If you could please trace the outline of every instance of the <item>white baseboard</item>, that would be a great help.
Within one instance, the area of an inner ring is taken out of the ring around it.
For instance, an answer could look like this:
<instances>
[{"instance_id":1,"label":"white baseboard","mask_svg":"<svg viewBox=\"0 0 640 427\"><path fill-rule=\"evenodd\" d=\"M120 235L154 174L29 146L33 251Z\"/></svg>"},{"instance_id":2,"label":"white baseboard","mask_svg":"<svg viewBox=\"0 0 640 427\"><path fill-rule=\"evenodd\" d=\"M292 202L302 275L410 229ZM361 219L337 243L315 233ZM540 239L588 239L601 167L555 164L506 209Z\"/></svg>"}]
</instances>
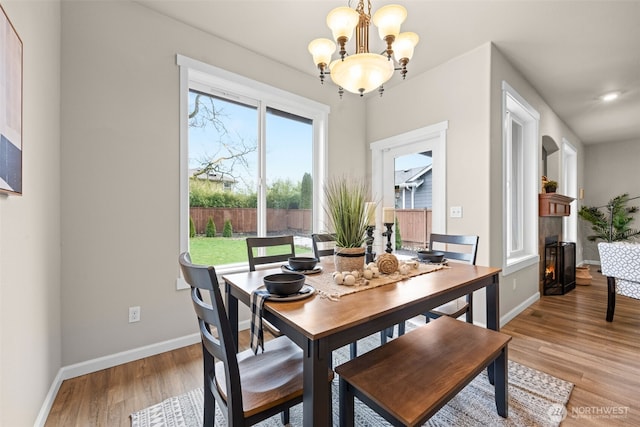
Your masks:
<instances>
[{"instance_id":1,"label":"white baseboard","mask_svg":"<svg viewBox=\"0 0 640 427\"><path fill-rule=\"evenodd\" d=\"M524 301L511 310L507 313L501 317L500 324L501 322L501 327L508 323L509 321L513 319L531 305L540 299L540 293L536 292Z\"/></svg>"},{"instance_id":2,"label":"white baseboard","mask_svg":"<svg viewBox=\"0 0 640 427\"><path fill-rule=\"evenodd\" d=\"M49 413L61 385L64 380L87 374L143 358L173 350L200 342L200 334L197 333L145 346L106 356L67 366L62 367L59 371L50 387L34 425L36 427L44 426Z\"/></svg>"}]
</instances>

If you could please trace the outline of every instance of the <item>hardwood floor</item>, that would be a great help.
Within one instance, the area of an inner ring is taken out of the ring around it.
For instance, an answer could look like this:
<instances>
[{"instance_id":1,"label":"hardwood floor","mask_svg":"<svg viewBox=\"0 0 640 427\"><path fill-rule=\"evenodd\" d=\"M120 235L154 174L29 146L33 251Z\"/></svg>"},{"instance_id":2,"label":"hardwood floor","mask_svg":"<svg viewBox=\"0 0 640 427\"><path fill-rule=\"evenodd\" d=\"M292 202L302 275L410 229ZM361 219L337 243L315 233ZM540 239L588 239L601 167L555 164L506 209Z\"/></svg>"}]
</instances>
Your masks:
<instances>
[{"instance_id":1,"label":"hardwood floor","mask_svg":"<svg viewBox=\"0 0 640 427\"><path fill-rule=\"evenodd\" d=\"M605 321L606 301L606 280L591 268L594 279L591 286L580 286L566 295L543 297L504 327L502 331L514 336L508 348L510 359L574 383L575 387L568 404L568 414L562 426L640 426L640 305L640 301L622 297L618 297L614 320L611 324ZM201 386L201 349L199 344L63 381L45 426L130 426L129 414L173 396ZM241 347L248 348L248 331L241 333Z\"/></svg>"}]
</instances>

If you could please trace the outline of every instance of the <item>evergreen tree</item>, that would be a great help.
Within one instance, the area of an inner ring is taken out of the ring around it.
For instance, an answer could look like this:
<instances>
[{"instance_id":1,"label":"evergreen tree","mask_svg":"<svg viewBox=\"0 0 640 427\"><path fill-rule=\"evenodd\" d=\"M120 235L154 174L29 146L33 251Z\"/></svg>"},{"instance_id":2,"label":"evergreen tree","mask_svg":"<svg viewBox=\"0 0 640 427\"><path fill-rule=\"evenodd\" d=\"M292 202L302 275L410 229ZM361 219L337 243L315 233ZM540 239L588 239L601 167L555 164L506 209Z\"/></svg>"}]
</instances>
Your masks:
<instances>
[{"instance_id":1,"label":"evergreen tree","mask_svg":"<svg viewBox=\"0 0 640 427\"><path fill-rule=\"evenodd\" d=\"M191 238L195 237L196 233L195 225L192 218L190 216L189 222L190 232L189 230L189 235Z\"/></svg>"},{"instance_id":2,"label":"evergreen tree","mask_svg":"<svg viewBox=\"0 0 640 427\"><path fill-rule=\"evenodd\" d=\"M300 193L300 209L312 209L312 204L313 184L311 176L309 173L305 173L302 179Z\"/></svg>"},{"instance_id":3,"label":"evergreen tree","mask_svg":"<svg viewBox=\"0 0 640 427\"><path fill-rule=\"evenodd\" d=\"M402 239L399 226L398 218L396 216L395 221L395 246L396 250L401 249L402 247Z\"/></svg>"},{"instance_id":4,"label":"evergreen tree","mask_svg":"<svg viewBox=\"0 0 640 427\"><path fill-rule=\"evenodd\" d=\"M215 237L216 233L216 227L212 217L209 217L205 231L206 237Z\"/></svg>"},{"instance_id":5,"label":"evergreen tree","mask_svg":"<svg viewBox=\"0 0 640 427\"><path fill-rule=\"evenodd\" d=\"M232 228L231 219L230 221L229 219L225 221L223 231L223 237L232 237Z\"/></svg>"}]
</instances>

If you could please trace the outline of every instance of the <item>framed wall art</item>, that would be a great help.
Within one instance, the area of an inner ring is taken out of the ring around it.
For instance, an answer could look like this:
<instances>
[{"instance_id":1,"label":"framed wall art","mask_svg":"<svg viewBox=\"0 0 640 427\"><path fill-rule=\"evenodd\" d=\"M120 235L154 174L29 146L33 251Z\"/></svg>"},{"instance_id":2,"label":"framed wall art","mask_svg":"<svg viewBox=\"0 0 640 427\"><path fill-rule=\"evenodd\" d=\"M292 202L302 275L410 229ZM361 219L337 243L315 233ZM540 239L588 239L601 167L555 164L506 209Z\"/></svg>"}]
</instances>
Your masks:
<instances>
[{"instance_id":1,"label":"framed wall art","mask_svg":"<svg viewBox=\"0 0 640 427\"><path fill-rule=\"evenodd\" d=\"M20 38L1 5L0 6L0 137L0 192L22 195L22 88L23 46Z\"/></svg>"}]
</instances>

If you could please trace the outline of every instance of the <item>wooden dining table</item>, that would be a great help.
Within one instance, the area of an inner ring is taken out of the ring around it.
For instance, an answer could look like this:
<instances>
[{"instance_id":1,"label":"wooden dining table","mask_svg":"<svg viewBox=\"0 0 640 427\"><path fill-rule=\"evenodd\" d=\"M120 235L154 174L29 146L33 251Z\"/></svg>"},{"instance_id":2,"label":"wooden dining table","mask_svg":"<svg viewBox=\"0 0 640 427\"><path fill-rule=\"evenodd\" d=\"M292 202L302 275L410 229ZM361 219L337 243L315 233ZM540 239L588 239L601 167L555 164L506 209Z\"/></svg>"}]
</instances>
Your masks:
<instances>
[{"instance_id":1,"label":"wooden dining table","mask_svg":"<svg viewBox=\"0 0 640 427\"><path fill-rule=\"evenodd\" d=\"M327 370L331 368L333 350L394 325L479 289L486 288L486 327L499 332L499 268L450 263L446 268L373 288L335 298L327 298L317 294L305 299L286 302L266 301L264 305L264 317L304 350L303 369L303 421L305 426L328 426L332 424L331 387L327 380ZM238 301L249 306L252 291L262 286L264 275L282 272L280 268L222 275L225 285L227 309L236 344L238 343ZM331 274L333 270L331 258L327 257L321 274ZM493 363L489 367L489 377L493 378Z\"/></svg>"}]
</instances>

